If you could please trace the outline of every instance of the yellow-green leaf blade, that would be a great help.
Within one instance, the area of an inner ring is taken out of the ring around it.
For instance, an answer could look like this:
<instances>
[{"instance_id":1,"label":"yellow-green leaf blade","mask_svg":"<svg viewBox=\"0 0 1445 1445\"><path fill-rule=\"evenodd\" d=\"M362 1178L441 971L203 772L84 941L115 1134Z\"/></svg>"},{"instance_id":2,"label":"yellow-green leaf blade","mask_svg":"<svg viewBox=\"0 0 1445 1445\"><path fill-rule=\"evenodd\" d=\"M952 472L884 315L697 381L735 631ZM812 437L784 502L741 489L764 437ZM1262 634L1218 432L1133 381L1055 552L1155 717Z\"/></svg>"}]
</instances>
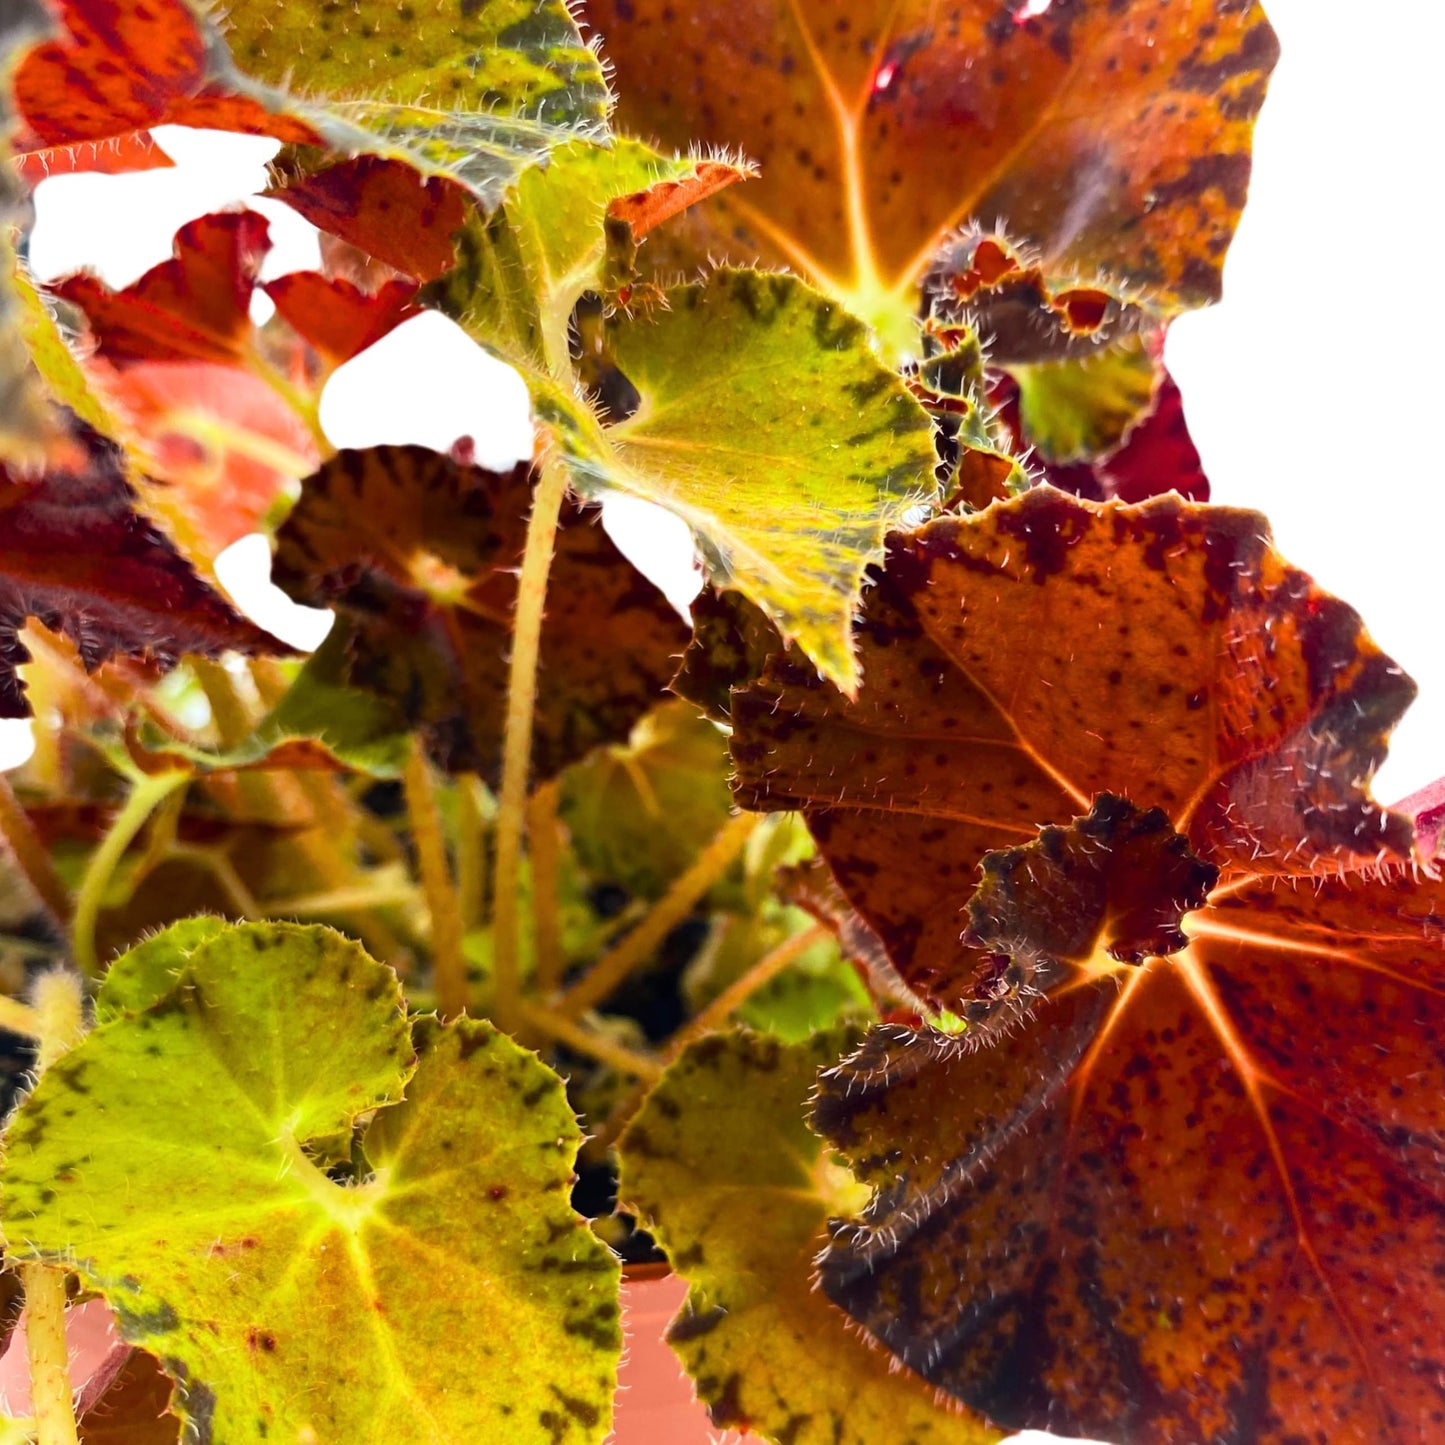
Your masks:
<instances>
[{"instance_id":1,"label":"yellow-green leaf blade","mask_svg":"<svg viewBox=\"0 0 1445 1445\"><path fill-rule=\"evenodd\" d=\"M964 1414L936 1404L928 1388L852 1335L812 1285L812 1259L822 1244L825 1219L846 1209L856 1186L827 1159L803 1120L819 1069L833 1064L856 1035L837 1030L791 1046L747 1032L710 1036L691 1046L669 1070L623 1138L620 1196L642 1215L692 1289L668 1335L718 1426L743 1425L766 1439L804 1445L977 1445L999 1439L998 1432Z\"/></svg>"},{"instance_id":2,"label":"yellow-green leaf blade","mask_svg":"<svg viewBox=\"0 0 1445 1445\"><path fill-rule=\"evenodd\" d=\"M587 475L594 459L583 456L573 471L584 491L590 479L664 505L690 523L714 581L747 595L832 679L851 692L858 677L849 631L867 565L881 559L884 535L932 488L932 423L899 381L872 353L864 325L801 281L789 276L723 269L704 281L668 291L667 308L647 318L616 318L607 331L609 356L641 396L637 413L605 433L609 451L596 478Z\"/></svg>"},{"instance_id":3,"label":"yellow-green leaf blade","mask_svg":"<svg viewBox=\"0 0 1445 1445\"><path fill-rule=\"evenodd\" d=\"M183 1414L214 1444L309 1439L376 1445L421 1438L442 1445L488 1439L568 1445L601 1440L607 1429L618 1345L615 1262L570 1209L567 1192L579 1134L556 1075L486 1024L418 1025L420 1059L403 1103L391 1109L412 1071L413 1047L394 974L328 929L248 924L203 943L186 956L176 988L146 1009L103 1025L50 1071L10 1126L2 1212L12 1255L74 1260L87 1286L102 1291L117 1312L125 1336L155 1353L178 1382ZM347 1188L321 1170L303 1146L326 1138L382 1105L362 1145L372 1176Z\"/></svg>"}]
</instances>

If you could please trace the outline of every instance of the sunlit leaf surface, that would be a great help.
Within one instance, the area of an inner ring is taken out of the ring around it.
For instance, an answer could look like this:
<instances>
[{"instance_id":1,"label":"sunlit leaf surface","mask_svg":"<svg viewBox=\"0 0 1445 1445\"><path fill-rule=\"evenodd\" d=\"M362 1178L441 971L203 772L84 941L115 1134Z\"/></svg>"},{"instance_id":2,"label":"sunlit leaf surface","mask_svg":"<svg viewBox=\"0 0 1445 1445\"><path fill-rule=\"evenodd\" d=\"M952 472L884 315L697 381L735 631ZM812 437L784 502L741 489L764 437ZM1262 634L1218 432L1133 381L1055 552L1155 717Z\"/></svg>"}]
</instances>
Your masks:
<instances>
[{"instance_id":1,"label":"sunlit leaf surface","mask_svg":"<svg viewBox=\"0 0 1445 1445\"><path fill-rule=\"evenodd\" d=\"M1437 1275L1445 1195L1439 886L1412 872L1410 821L1376 807L1364 787L1413 688L1342 606L1277 557L1259 516L1162 498L1138 507L1092 506L1045 489L899 538L859 627L865 687L853 705L782 660L732 702L742 797L756 805L801 806L840 885L912 987L966 1018L965 1033L884 1025L826 1084L814 1122L877 1192L859 1222L839 1225L822 1273L829 1295L900 1358L1001 1425L1128 1440L1426 1440L1437 1426L1436 1349L1445 1302Z\"/></svg>"},{"instance_id":2,"label":"sunlit leaf surface","mask_svg":"<svg viewBox=\"0 0 1445 1445\"><path fill-rule=\"evenodd\" d=\"M608 355L639 394L637 410L605 431L605 451L586 437L563 436L583 485L612 486L663 504L691 524L714 583L736 589L756 605L828 676L851 691L859 676L848 633L867 565L881 556L884 534L932 489L932 426L923 410L872 353L862 324L794 278L721 270L706 281L667 292L667 309L645 319L617 318L607 332ZM703 353L713 358L705 370L695 363Z\"/></svg>"},{"instance_id":3,"label":"sunlit leaf surface","mask_svg":"<svg viewBox=\"0 0 1445 1445\"><path fill-rule=\"evenodd\" d=\"M357 1442L514 1440L529 1445L580 1445L606 1436L619 1344L615 1262L568 1204L571 1163L581 1136L556 1075L486 1023L416 1023L417 1062L394 975L330 930L258 923L225 932L177 959L179 976L165 995L102 1026L48 1073L8 1131L2 1212L11 1255L75 1260L87 1286L105 1294L127 1338L156 1354L177 1383L177 1406L195 1431L217 1441L344 1440ZM381 1106L359 1145L366 1166L357 1182L339 1183L315 1163L307 1148ZM444 1280L449 1308L436 1309Z\"/></svg>"}]
</instances>

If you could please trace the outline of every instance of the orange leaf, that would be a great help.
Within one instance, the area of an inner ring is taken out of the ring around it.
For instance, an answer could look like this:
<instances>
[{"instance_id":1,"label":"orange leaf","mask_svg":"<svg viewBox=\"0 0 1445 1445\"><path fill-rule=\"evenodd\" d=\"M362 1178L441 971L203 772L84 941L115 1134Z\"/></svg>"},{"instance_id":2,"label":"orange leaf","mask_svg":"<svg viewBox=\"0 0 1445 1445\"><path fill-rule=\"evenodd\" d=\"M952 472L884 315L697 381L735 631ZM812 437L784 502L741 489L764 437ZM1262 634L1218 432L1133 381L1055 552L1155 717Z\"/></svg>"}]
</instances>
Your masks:
<instances>
[{"instance_id":1,"label":"orange leaf","mask_svg":"<svg viewBox=\"0 0 1445 1445\"><path fill-rule=\"evenodd\" d=\"M54 6L65 34L33 48L19 63L13 81L17 106L33 137L44 147L107 140L163 123L268 135L297 144L320 143L312 128L290 117L270 114L252 99L205 89L212 69L206 41L186 0L64 0Z\"/></svg>"},{"instance_id":2,"label":"orange leaf","mask_svg":"<svg viewBox=\"0 0 1445 1445\"><path fill-rule=\"evenodd\" d=\"M19 173L33 185L51 176L83 172L102 174L121 174L171 167L174 163L145 129L122 133L103 141L82 142L66 145L43 146L33 138L19 137L14 162Z\"/></svg>"},{"instance_id":3,"label":"orange leaf","mask_svg":"<svg viewBox=\"0 0 1445 1445\"><path fill-rule=\"evenodd\" d=\"M737 148L761 164L761 177L741 194L726 194L694 219L693 252L790 265L867 313L883 293L907 298L946 232L968 221L996 223L1038 248L1047 271L1120 276L1170 310L1216 299L1222 258L1244 201L1252 127L1277 51L1275 37L1255 0L1116 0L1109 5L1056 0L1041 14L998 0L901 0L759 0L741 13L735 5L674 5L664 0L588 0L585 8L615 66L621 125L678 149L698 142Z\"/></svg>"},{"instance_id":4,"label":"orange leaf","mask_svg":"<svg viewBox=\"0 0 1445 1445\"><path fill-rule=\"evenodd\" d=\"M266 284L264 289L288 324L332 364L341 364L384 337L392 329L420 309L415 304L416 282L403 278L388 281L371 293L342 277L330 278L316 272L295 272Z\"/></svg>"},{"instance_id":5,"label":"orange leaf","mask_svg":"<svg viewBox=\"0 0 1445 1445\"><path fill-rule=\"evenodd\" d=\"M865 686L854 704L781 659L731 701L741 796L756 807L801 806L841 889L911 986L965 1017L965 1033L888 1024L823 1081L814 1125L876 1192L858 1220L837 1223L820 1274L827 1294L905 1364L1001 1425L1162 1445L1184 1440L1397 1442L1434 1440L1445 1420L1436 1378L1444 1312L1445 1130L1445 886L1416 872L1410 819L1378 808L1366 787L1413 686L1371 643L1355 614L1278 558L1258 515L1160 498L1140 506L1089 505L1045 488L897 539L858 629Z\"/></svg>"},{"instance_id":6,"label":"orange leaf","mask_svg":"<svg viewBox=\"0 0 1445 1445\"><path fill-rule=\"evenodd\" d=\"M628 224L634 241L640 241L654 228L739 181L750 178L756 173L751 166L720 161L699 161L691 175L681 180L659 182L646 190L612 200L608 208L608 216Z\"/></svg>"},{"instance_id":7,"label":"orange leaf","mask_svg":"<svg viewBox=\"0 0 1445 1445\"><path fill-rule=\"evenodd\" d=\"M243 360L253 331L248 309L262 259L269 248L267 221L255 213L244 211L212 214L186 224L175 236L172 259L159 264L122 291L112 291L92 276L77 274L55 283L51 290L85 311L101 357L121 367L139 361L180 361L233 362Z\"/></svg>"},{"instance_id":8,"label":"orange leaf","mask_svg":"<svg viewBox=\"0 0 1445 1445\"><path fill-rule=\"evenodd\" d=\"M1082 855L1101 884L1169 909L1166 891L1098 825L1096 815L989 862L972 920L976 938L1012 958L1038 991L1025 1026L984 1031L991 1048L926 1030L881 1028L824 1082L813 1123L877 1191L860 1221L837 1225L821 1268L824 1291L914 1370L1002 1424L1163 1445L1187 1439L1387 1445L1438 1440L1445 1426L1439 1379L1445 1303L1441 1261L1445 1229L1445 960L1440 949L1445 887L1396 866L1375 875L1294 881L1227 869L1204 907L1183 914L1181 934L1135 964L1109 956L1115 920L1088 904L1074 874Z\"/></svg>"},{"instance_id":9,"label":"orange leaf","mask_svg":"<svg viewBox=\"0 0 1445 1445\"><path fill-rule=\"evenodd\" d=\"M1029 840L1039 825L1083 812L1100 791L1164 809L1174 827L1210 862L1296 876L1407 859L1413 838L1409 819L1379 809L1364 790L1414 686L1370 641L1355 613L1278 557L1258 513L1188 504L1170 494L1139 506L1091 505L1042 487L969 518L947 518L893 540L887 570L869 593L856 637L865 686L852 705L799 658L776 657L759 683L732 693L733 752L743 804L768 809L802 808L839 882L913 987L954 1008L966 1000L981 956L958 942L977 863L988 850Z\"/></svg>"},{"instance_id":10,"label":"orange leaf","mask_svg":"<svg viewBox=\"0 0 1445 1445\"><path fill-rule=\"evenodd\" d=\"M293 411L261 378L237 368L213 363L141 361L119 370L96 364L90 370L112 407L125 418L137 440L148 476L144 498L149 510L159 515L187 552L209 560L235 541L257 530L278 497L313 469L319 460L315 440Z\"/></svg>"}]
</instances>

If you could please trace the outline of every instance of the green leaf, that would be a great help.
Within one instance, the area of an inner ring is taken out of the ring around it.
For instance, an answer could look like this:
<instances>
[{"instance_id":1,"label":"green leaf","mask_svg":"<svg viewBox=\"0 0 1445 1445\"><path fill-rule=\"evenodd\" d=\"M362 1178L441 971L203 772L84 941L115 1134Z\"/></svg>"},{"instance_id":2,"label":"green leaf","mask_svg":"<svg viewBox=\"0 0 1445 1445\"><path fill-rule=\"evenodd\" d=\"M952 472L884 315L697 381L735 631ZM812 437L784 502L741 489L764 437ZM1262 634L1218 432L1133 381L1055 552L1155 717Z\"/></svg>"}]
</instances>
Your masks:
<instances>
[{"instance_id":1,"label":"green leaf","mask_svg":"<svg viewBox=\"0 0 1445 1445\"><path fill-rule=\"evenodd\" d=\"M577 302L587 292L613 289L629 277L635 235L648 223L635 206L626 210L634 219L608 218L614 206L630 197L644 204L648 191L680 192L674 210L749 173L741 164L663 155L637 140L618 138L605 145L578 140L555 150L545 168L536 167L523 174L501 212L490 219L475 217L455 236L457 265L427 293L431 301L459 321L479 342L525 374L534 369L565 381L569 373L568 325Z\"/></svg>"},{"instance_id":2,"label":"green leaf","mask_svg":"<svg viewBox=\"0 0 1445 1445\"><path fill-rule=\"evenodd\" d=\"M968 1415L935 1404L932 1393L915 1375L894 1371L885 1357L858 1340L812 1287L813 1257L824 1242L824 1221L858 1203L859 1188L827 1157L803 1120L819 1069L833 1064L857 1036L842 1029L791 1046L744 1031L704 1038L687 1049L664 1077L622 1138L620 1197L646 1221L692 1289L684 1306L668 1336L718 1427L740 1426L787 1445L979 1445L1000 1436Z\"/></svg>"},{"instance_id":3,"label":"green leaf","mask_svg":"<svg viewBox=\"0 0 1445 1445\"><path fill-rule=\"evenodd\" d=\"M567 1203L579 1133L559 1080L530 1054L484 1023L416 1024L417 1065L394 974L337 934L322 928L255 923L229 929L191 953L175 989L143 1011L107 1022L49 1071L10 1125L2 1211L11 1256L66 1261L113 1306L125 1338L155 1353L179 1384L180 1410L196 1434L220 1444L305 1439L372 1445L423 1439L441 1445L490 1439L553 1445L600 1441L608 1428L619 1344L615 1262ZM319 1169L307 1148L380 1107L360 1146L372 1174L348 1187Z\"/></svg>"},{"instance_id":4,"label":"green leaf","mask_svg":"<svg viewBox=\"0 0 1445 1445\"><path fill-rule=\"evenodd\" d=\"M49 145L105 140L164 122L268 135L288 142L402 161L426 175L443 175L468 186L484 207L494 207L524 169L573 136L605 136L610 99L598 56L583 40L564 0L440 0L418 5L384 0L250 0L215 18L183 0L120 0L99 9L72 1L57 7L64 28L57 43L30 53L17 87L24 118L33 135Z\"/></svg>"},{"instance_id":5,"label":"green leaf","mask_svg":"<svg viewBox=\"0 0 1445 1445\"><path fill-rule=\"evenodd\" d=\"M454 0L441 4L397 4L392 0L351 0L344 6L309 0L252 0L230 8L221 28L243 75L229 77L238 92L310 125L332 148L345 153L368 152L409 163L424 174L441 174L466 184L486 207L497 204L525 167L575 135L604 135L610 100L598 55L584 43L564 0ZM291 88L299 79L307 96L325 96L324 102L298 96Z\"/></svg>"},{"instance_id":6,"label":"green leaf","mask_svg":"<svg viewBox=\"0 0 1445 1445\"><path fill-rule=\"evenodd\" d=\"M347 685L344 680L354 633L347 619L339 617L318 650L299 669L289 689L249 735L233 748L216 751L185 742L142 722L133 739L149 753L200 774L241 770L345 767L381 780L400 777L411 744L406 721L386 699Z\"/></svg>"},{"instance_id":7,"label":"green leaf","mask_svg":"<svg viewBox=\"0 0 1445 1445\"><path fill-rule=\"evenodd\" d=\"M1152 405L1160 370L1143 337L1134 335L1084 358L1008 367L1019 386L1019 410L1025 438L1046 462L1063 464L1093 459L1117 447Z\"/></svg>"},{"instance_id":8,"label":"green leaf","mask_svg":"<svg viewBox=\"0 0 1445 1445\"><path fill-rule=\"evenodd\" d=\"M226 932L227 925L218 917L203 915L179 921L136 946L114 961L104 977L94 1004L97 1025L108 1023L127 1014L139 1013L169 995L179 984L181 976L197 951Z\"/></svg>"},{"instance_id":9,"label":"green leaf","mask_svg":"<svg viewBox=\"0 0 1445 1445\"><path fill-rule=\"evenodd\" d=\"M663 505L690 523L714 583L739 590L805 651L821 672L851 694L859 679L849 631L867 565L881 559L884 536L933 488L932 424L896 375L876 360L864 325L811 287L793 277L727 269L666 293L666 308L647 318L615 317L605 336L610 358L639 394L636 413L609 429L558 427L577 488L587 494L612 487Z\"/></svg>"},{"instance_id":10,"label":"green leaf","mask_svg":"<svg viewBox=\"0 0 1445 1445\"><path fill-rule=\"evenodd\" d=\"M578 860L596 876L645 898L658 898L727 821L731 813L726 740L718 729L686 702L674 701L660 706L640 720L627 744L604 747L562 775L560 805Z\"/></svg>"}]
</instances>

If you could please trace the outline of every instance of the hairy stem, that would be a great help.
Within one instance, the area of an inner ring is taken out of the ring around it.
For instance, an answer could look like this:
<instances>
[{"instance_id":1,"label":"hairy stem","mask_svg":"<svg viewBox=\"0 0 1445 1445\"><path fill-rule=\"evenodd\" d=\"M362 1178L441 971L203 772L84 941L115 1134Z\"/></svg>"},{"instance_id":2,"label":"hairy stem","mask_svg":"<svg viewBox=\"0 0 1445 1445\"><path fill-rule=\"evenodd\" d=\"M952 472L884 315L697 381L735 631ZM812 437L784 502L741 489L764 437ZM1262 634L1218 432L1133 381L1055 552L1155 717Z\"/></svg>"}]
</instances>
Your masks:
<instances>
[{"instance_id":1,"label":"hairy stem","mask_svg":"<svg viewBox=\"0 0 1445 1445\"><path fill-rule=\"evenodd\" d=\"M486 903L486 822L478 800L479 778L474 774L461 774L456 779L458 818L457 841L457 870L459 905L464 928L477 927L483 922Z\"/></svg>"},{"instance_id":2,"label":"hairy stem","mask_svg":"<svg viewBox=\"0 0 1445 1445\"><path fill-rule=\"evenodd\" d=\"M33 1412L39 1445L77 1445L78 1438L69 1370L69 1352L65 1327L66 1273L39 1263L25 1263L20 1270L25 1292L27 1349Z\"/></svg>"},{"instance_id":3,"label":"hairy stem","mask_svg":"<svg viewBox=\"0 0 1445 1445\"><path fill-rule=\"evenodd\" d=\"M434 789L430 764L420 739L414 736L403 774L406 809L417 854L420 877L430 917L434 987L440 1012L445 1019L464 1013L468 1001L462 925L457 894L451 876L440 813Z\"/></svg>"},{"instance_id":4,"label":"hairy stem","mask_svg":"<svg viewBox=\"0 0 1445 1445\"><path fill-rule=\"evenodd\" d=\"M662 1071L658 1062L625 1047L600 1032L563 1017L542 1005L524 1001L520 1008L525 1022L535 1031L649 1085L656 1082Z\"/></svg>"},{"instance_id":5,"label":"hairy stem","mask_svg":"<svg viewBox=\"0 0 1445 1445\"><path fill-rule=\"evenodd\" d=\"M689 867L633 929L556 1002L557 1011L572 1020L607 997L625 978L649 959L669 932L679 924L739 855L761 819L758 814L742 813L730 819Z\"/></svg>"},{"instance_id":6,"label":"hairy stem","mask_svg":"<svg viewBox=\"0 0 1445 1445\"><path fill-rule=\"evenodd\" d=\"M31 1007L36 1019L38 1046L35 1069L38 1076L80 1041L86 1030L83 983L79 975L68 969L60 968L40 974L31 987Z\"/></svg>"},{"instance_id":7,"label":"hairy stem","mask_svg":"<svg viewBox=\"0 0 1445 1445\"><path fill-rule=\"evenodd\" d=\"M561 925L559 887L558 784L554 781L539 786L528 803L527 834L531 871L536 991L546 999L560 987L564 965Z\"/></svg>"},{"instance_id":8,"label":"hairy stem","mask_svg":"<svg viewBox=\"0 0 1445 1445\"><path fill-rule=\"evenodd\" d=\"M130 794L101 843L89 860L78 891L72 929L73 952L77 963L85 974L93 977L100 971L95 939L96 924L105 894L126 851L158 805L189 781L190 775L182 770L152 775L139 775L134 779Z\"/></svg>"},{"instance_id":9,"label":"hairy stem","mask_svg":"<svg viewBox=\"0 0 1445 1445\"><path fill-rule=\"evenodd\" d=\"M496 853L493 899L493 926L495 979L494 1018L499 1027L514 1033L520 1018L520 982L518 961L520 934L518 895L521 848L529 778L541 629L547 584L567 482L565 471L553 456L543 459L528 526L514 617L500 795L496 828Z\"/></svg>"},{"instance_id":10,"label":"hairy stem","mask_svg":"<svg viewBox=\"0 0 1445 1445\"><path fill-rule=\"evenodd\" d=\"M0 772L0 840L35 893L55 920L63 926L69 923L72 913L72 901L68 890L51 863L47 853L4 774Z\"/></svg>"}]
</instances>

